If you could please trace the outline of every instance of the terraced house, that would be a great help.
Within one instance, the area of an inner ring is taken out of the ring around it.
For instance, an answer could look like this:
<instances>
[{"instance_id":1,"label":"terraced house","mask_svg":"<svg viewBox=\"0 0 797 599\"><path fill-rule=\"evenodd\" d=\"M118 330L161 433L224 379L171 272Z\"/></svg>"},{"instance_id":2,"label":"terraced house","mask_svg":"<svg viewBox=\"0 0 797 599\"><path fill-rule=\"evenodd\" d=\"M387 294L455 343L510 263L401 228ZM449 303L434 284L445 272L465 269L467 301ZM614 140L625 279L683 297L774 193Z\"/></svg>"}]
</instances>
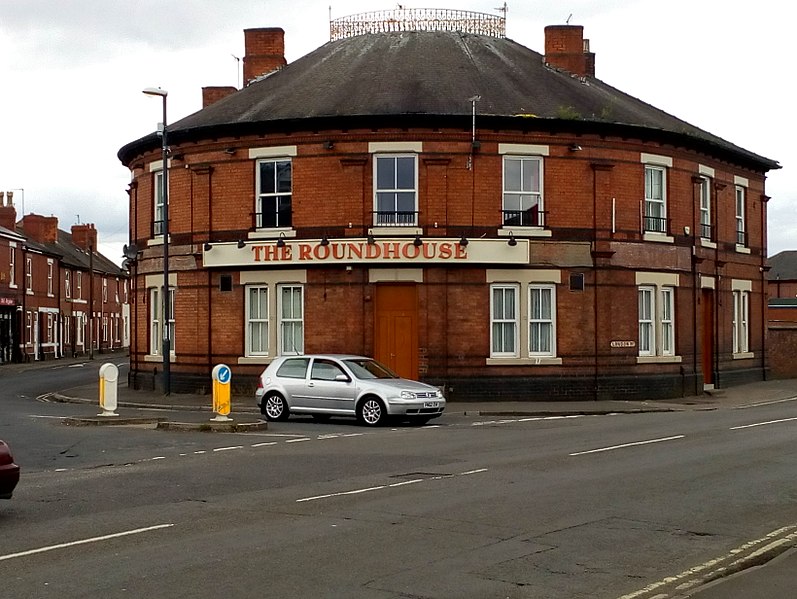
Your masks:
<instances>
[{"instance_id":1,"label":"terraced house","mask_svg":"<svg viewBox=\"0 0 797 599\"><path fill-rule=\"evenodd\" d=\"M443 386L448 398L549 399L672 397L764 378L768 365L765 339L766 173L779 163L733 144L616 89L596 77L596 59L580 25L547 26L543 54L506 38L504 17L450 10L403 9L346 17L330 22L331 41L289 65L284 58L284 30L275 27L245 30L244 88L205 87L203 109L168 126L168 163L163 163L158 132L127 143L117 155L130 170L130 239L135 251L132 298L131 383L148 384L162 359L159 340L166 325L173 336L170 364L175 390L206 387L214 363L230 364L237 382L251 381L275 355L341 351L375 356L401 374ZM162 178L168 175L168 239L164 239ZM168 285L162 275L164 246L170 251ZM164 292L173 300L163 313Z\"/></svg>"},{"instance_id":2,"label":"terraced house","mask_svg":"<svg viewBox=\"0 0 797 599\"><path fill-rule=\"evenodd\" d=\"M26 214L18 222L12 192L0 192L0 363L60 358L67 356L85 356L126 348L129 341L128 277L125 271L97 251L97 230L90 224L73 225L70 232L59 230L57 217Z\"/></svg>"}]
</instances>

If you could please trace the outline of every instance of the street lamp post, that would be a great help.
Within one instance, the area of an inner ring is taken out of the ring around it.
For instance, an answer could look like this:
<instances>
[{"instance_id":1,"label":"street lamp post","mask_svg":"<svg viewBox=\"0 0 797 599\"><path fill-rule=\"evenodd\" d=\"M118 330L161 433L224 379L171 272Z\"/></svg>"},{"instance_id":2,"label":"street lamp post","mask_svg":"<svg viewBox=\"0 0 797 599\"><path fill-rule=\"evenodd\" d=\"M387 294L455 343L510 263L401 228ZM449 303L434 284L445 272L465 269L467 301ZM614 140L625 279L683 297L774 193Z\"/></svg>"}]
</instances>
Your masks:
<instances>
[{"instance_id":1,"label":"street lamp post","mask_svg":"<svg viewBox=\"0 0 797 599\"><path fill-rule=\"evenodd\" d=\"M167 129L167 91L160 88L146 88L142 92L147 95L161 97L163 107L162 136L162 190L163 212L163 224L162 228L163 240L163 313L161 319L162 333L162 345L163 363L162 370L164 395L170 395L170 328L169 324L170 304L169 281L169 240L168 189L168 152Z\"/></svg>"}]
</instances>

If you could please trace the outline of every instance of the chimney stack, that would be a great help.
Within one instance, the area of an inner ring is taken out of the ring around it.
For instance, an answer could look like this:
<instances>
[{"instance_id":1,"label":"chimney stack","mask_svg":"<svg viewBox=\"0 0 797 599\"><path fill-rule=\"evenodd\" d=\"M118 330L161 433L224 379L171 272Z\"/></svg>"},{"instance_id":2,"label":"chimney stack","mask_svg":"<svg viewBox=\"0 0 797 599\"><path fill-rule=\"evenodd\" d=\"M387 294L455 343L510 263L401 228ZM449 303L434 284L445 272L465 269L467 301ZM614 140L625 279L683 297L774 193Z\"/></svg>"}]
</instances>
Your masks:
<instances>
[{"instance_id":1,"label":"chimney stack","mask_svg":"<svg viewBox=\"0 0 797 599\"><path fill-rule=\"evenodd\" d=\"M583 38L583 26L569 25L554 25L545 27L545 62L556 68L564 70L579 77L590 76L595 77L595 54L589 51L589 40Z\"/></svg>"},{"instance_id":2,"label":"chimney stack","mask_svg":"<svg viewBox=\"0 0 797 599\"><path fill-rule=\"evenodd\" d=\"M208 86L202 88L202 107L205 108L213 104L237 91L237 88L232 86Z\"/></svg>"},{"instance_id":3,"label":"chimney stack","mask_svg":"<svg viewBox=\"0 0 797 599\"><path fill-rule=\"evenodd\" d=\"M0 226L10 231L14 231L16 224L16 211L12 201L13 196L13 192L8 192L8 200L7 205L4 201L5 192L0 192Z\"/></svg>"},{"instance_id":4,"label":"chimney stack","mask_svg":"<svg viewBox=\"0 0 797 599\"><path fill-rule=\"evenodd\" d=\"M40 215L31 213L22 217L22 227L24 234L39 243L57 243L58 218L53 216L47 217Z\"/></svg>"},{"instance_id":5,"label":"chimney stack","mask_svg":"<svg viewBox=\"0 0 797 599\"><path fill-rule=\"evenodd\" d=\"M258 28L244 30L245 42L245 55L243 59L243 80L245 86L255 79L284 67L287 63L284 56L284 30L280 28Z\"/></svg>"},{"instance_id":6,"label":"chimney stack","mask_svg":"<svg viewBox=\"0 0 797 599\"><path fill-rule=\"evenodd\" d=\"M72 239L75 244L84 250L89 251L89 248L95 252L97 251L97 233L93 224L79 224L77 225L72 225L71 229Z\"/></svg>"}]
</instances>

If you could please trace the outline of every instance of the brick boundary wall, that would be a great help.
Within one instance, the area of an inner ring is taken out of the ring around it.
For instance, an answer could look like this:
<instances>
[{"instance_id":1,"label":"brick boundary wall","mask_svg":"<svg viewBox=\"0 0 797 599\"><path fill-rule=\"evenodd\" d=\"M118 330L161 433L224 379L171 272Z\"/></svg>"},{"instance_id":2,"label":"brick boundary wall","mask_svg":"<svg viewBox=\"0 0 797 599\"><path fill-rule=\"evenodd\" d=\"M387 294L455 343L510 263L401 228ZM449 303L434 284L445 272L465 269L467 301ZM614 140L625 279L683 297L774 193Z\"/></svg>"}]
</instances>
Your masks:
<instances>
[{"instance_id":1,"label":"brick boundary wall","mask_svg":"<svg viewBox=\"0 0 797 599\"><path fill-rule=\"evenodd\" d=\"M768 354L770 370L770 377L774 379L797 378L797 322L777 321L770 321L768 325Z\"/></svg>"}]
</instances>

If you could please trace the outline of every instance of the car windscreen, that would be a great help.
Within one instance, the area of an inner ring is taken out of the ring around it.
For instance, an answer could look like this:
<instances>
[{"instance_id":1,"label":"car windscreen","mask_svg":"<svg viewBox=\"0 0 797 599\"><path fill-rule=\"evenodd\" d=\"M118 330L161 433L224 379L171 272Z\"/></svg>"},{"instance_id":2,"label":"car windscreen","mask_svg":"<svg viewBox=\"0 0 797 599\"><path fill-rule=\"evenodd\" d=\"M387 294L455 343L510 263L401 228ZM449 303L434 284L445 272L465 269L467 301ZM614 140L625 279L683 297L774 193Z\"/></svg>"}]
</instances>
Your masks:
<instances>
[{"instance_id":1,"label":"car windscreen","mask_svg":"<svg viewBox=\"0 0 797 599\"><path fill-rule=\"evenodd\" d=\"M350 359L343 361L358 379L391 379L400 377L385 366L374 360L358 359Z\"/></svg>"}]
</instances>

